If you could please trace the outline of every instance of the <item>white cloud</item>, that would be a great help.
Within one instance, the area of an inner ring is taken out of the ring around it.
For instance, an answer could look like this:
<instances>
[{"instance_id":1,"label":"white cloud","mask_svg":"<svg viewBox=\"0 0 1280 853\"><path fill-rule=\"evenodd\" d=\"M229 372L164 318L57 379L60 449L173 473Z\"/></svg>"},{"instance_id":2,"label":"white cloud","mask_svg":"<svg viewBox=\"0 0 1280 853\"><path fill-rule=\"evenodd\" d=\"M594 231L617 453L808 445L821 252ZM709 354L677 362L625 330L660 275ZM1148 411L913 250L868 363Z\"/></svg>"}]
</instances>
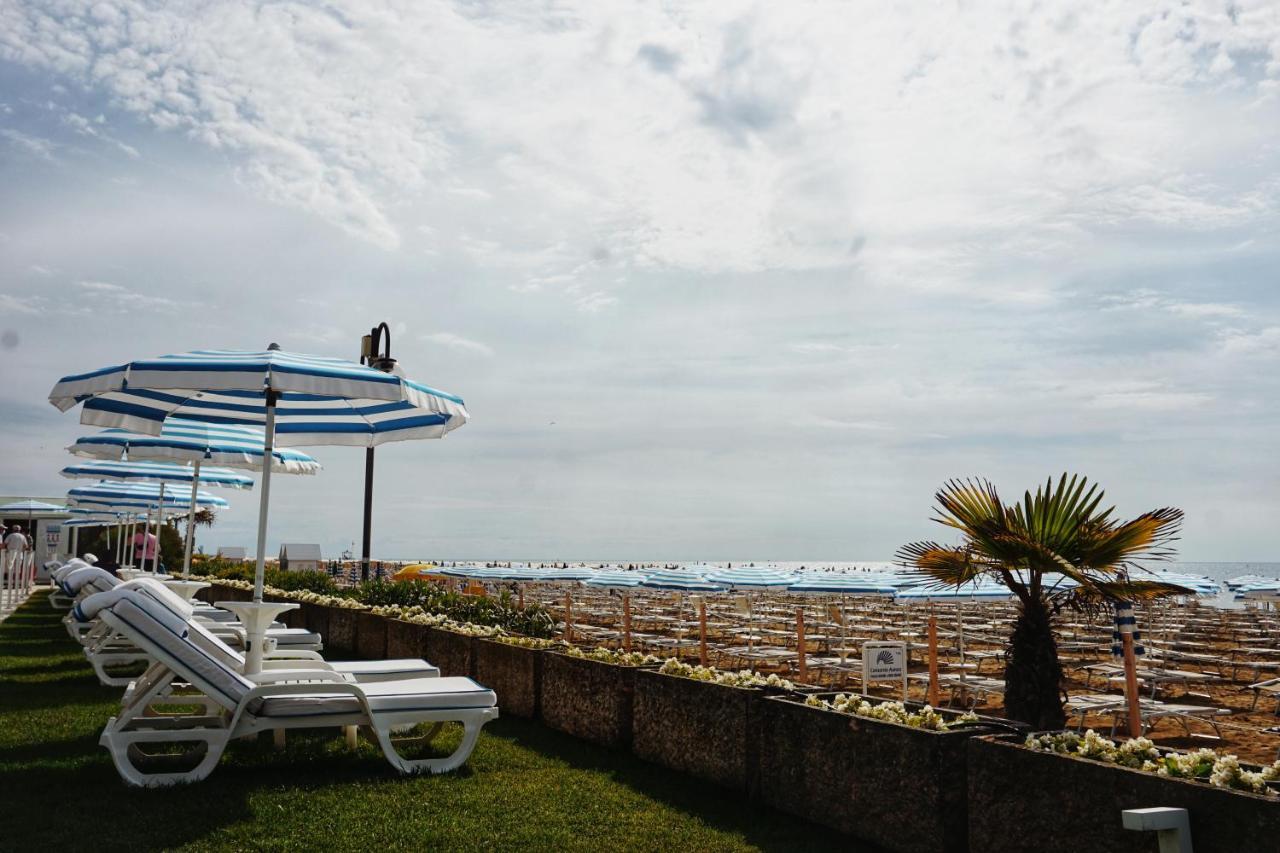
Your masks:
<instances>
[{"instance_id":1,"label":"white cloud","mask_svg":"<svg viewBox=\"0 0 1280 853\"><path fill-rule=\"evenodd\" d=\"M420 335L418 339L461 352L480 355L488 358L495 357L495 351L489 345L453 333L445 332L438 332Z\"/></svg>"}]
</instances>

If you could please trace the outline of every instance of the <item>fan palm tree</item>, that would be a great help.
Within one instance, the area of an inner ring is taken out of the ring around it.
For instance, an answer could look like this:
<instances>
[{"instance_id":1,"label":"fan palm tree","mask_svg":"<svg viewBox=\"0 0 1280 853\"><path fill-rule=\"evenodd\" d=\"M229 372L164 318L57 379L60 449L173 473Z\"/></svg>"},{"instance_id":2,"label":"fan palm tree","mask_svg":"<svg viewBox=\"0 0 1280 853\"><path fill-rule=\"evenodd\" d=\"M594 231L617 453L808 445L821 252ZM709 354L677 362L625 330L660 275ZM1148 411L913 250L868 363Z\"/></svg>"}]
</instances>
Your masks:
<instances>
[{"instance_id":1,"label":"fan palm tree","mask_svg":"<svg viewBox=\"0 0 1280 853\"><path fill-rule=\"evenodd\" d=\"M992 483L982 479L948 481L936 495L935 521L959 531L964 541L956 547L929 541L911 543L898 550L898 561L932 578L938 585L961 585L985 576L1004 584L1018 600L1018 614L1006 653L1004 709L1009 717L1045 731L1065 726L1061 668L1051 620L1064 607L1089 608L1130 601L1191 594L1191 590L1171 584L1129 578L1138 561L1170 559L1183 515L1176 507L1153 510L1126 522L1113 519L1114 507L1101 508L1105 493L1083 477L1063 475L1056 485L1051 478L1033 494L1026 492L1022 502L1005 506Z\"/></svg>"}]
</instances>

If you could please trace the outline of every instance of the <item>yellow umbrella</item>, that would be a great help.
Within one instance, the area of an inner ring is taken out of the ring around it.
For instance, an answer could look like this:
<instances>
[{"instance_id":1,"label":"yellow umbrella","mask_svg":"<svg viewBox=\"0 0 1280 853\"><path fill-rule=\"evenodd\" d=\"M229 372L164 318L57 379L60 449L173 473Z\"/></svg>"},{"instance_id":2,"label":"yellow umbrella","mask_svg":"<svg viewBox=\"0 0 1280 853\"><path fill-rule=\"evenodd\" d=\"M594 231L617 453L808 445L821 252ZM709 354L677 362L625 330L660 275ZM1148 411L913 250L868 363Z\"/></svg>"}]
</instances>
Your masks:
<instances>
[{"instance_id":1,"label":"yellow umbrella","mask_svg":"<svg viewBox=\"0 0 1280 853\"><path fill-rule=\"evenodd\" d=\"M392 580L396 581L409 580L425 580L427 575L432 571L438 568L435 564L431 564L418 563L408 565L402 568L393 575Z\"/></svg>"}]
</instances>

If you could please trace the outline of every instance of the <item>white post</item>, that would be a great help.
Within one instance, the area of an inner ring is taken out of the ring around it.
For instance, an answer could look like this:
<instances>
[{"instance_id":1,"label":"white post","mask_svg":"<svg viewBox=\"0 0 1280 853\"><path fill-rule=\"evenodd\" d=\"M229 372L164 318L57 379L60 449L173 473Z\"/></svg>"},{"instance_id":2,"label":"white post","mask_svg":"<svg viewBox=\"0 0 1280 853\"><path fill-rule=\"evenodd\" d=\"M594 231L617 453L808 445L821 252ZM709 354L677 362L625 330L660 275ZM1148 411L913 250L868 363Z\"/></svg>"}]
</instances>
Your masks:
<instances>
[{"instance_id":1,"label":"white post","mask_svg":"<svg viewBox=\"0 0 1280 853\"><path fill-rule=\"evenodd\" d=\"M128 527L126 550L126 563L130 568L134 568L135 543L136 521L136 516L132 512Z\"/></svg>"},{"instance_id":2,"label":"white post","mask_svg":"<svg viewBox=\"0 0 1280 853\"><path fill-rule=\"evenodd\" d=\"M257 556L255 574L254 601L262 602L265 571L265 554L271 474L273 466L269 463L273 453L277 392L268 391L266 395L266 412L264 428L264 442L263 465L261 481L260 509L257 542Z\"/></svg>"},{"instance_id":3,"label":"white post","mask_svg":"<svg viewBox=\"0 0 1280 853\"><path fill-rule=\"evenodd\" d=\"M77 556L78 538L78 527L72 527L71 532L70 555L69 553L68 558Z\"/></svg>"},{"instance_id":4,"label":"white post","mask_svg":"<svg viewBox=\"0 0 1280 853\"><path fill-rule=\"evenodd\" d=\"M190 504L187 521L187 527L184 548L183 578L189 578L190 567L193 544L193 534L196 505L197 490L202 460L196 460L194 467L190 496Z\"/></svg>"},{"instance_id":5,"label":"white post","mask_svg":"<svg viewBox=\"0 0 1280 853\"><path fill-rule=\"evenodd\" d=\"M161 481L157 509L156 534L155 532L156 541L155 548L152 559L152 573L158 573L158 569L160 552L160 539L161 529L164 519L164 504L166 484ZM144 536L144 570L145 568L145 550L147 546L147 537Z\"/></svg>"}]
</instances>

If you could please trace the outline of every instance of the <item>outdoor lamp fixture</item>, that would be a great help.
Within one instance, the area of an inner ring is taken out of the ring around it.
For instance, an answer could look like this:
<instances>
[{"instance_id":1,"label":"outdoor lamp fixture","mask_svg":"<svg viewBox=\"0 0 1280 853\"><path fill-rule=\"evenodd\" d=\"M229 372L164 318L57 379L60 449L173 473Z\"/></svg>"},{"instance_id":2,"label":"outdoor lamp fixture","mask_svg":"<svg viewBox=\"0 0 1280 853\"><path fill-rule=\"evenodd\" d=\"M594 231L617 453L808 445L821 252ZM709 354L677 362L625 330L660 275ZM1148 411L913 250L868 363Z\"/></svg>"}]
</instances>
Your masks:
<instances>
[{"instance_id":1,"label":"outdoor lamp fixture","mask_svg":"<svg viewBox=\"0 0 1280 853\"><path fill-rule=\"evenodd\" d=\"M391 334L387 324L383 322L372 328L370 333L362 337L361 344L360 364L364 364L386 373L394 372L397 361L390 356ZM361 580L368 580L370 573L371 524L374 466L374 446L366 447L363 519L363 535L361 557Z\"/></svg>"}]
</instances>

